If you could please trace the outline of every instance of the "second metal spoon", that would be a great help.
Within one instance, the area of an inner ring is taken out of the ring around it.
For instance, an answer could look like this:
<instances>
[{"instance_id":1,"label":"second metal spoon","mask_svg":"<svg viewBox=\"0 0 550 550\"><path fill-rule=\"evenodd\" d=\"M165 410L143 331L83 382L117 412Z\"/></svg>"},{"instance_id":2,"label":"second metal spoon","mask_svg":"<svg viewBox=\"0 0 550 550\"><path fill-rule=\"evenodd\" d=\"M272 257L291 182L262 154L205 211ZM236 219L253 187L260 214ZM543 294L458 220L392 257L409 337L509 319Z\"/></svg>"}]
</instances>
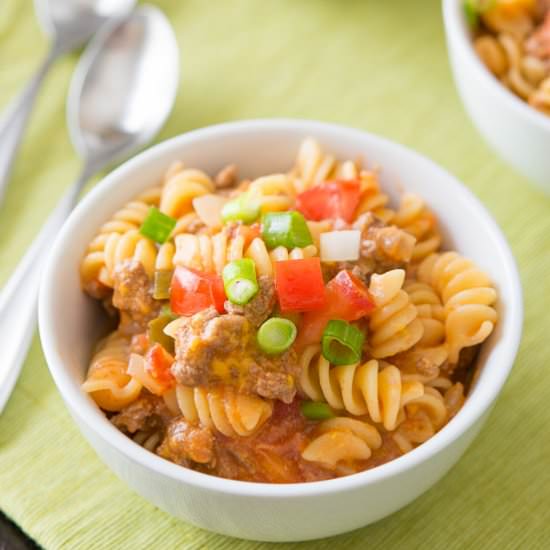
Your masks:
<instances>
[{"instance_id":1,"label":"second metal spoon","mask_svg":"<svg viewBox=\"0 0 550 550\"><path fill-rule=\"evenodd\" d=\"M84 44L109 18L124 15L133 8L136 0L116 0L105 3L94 0L85 2L74 0L35 0L35 8L42 27L51 37L50 49L39 68L19 95L9 106L0 119L0 203L6 188L13 163L33 105L44 78L55 60L60 56Z\"/></svg>"},{"instance_id":2,"label":"second metal spoon","mask_svg":"<svg viewBox=\"0 0 550 550\"><path fill-rule=\"evenodd\" d=\"M0 294L0 347L2 354L0 365L0 413L8 399L25 358L36 323L36 302L41 270L52 241L75 204L85 182L95 173L114 161L125 157L151 140L161 128L172 109L179 84L179 55L175 36L167 19L157 8L145 6L126 17L107 23L92 40L77 67L70 89L68 108L68 123L74 145L84 159L82 173L60 202L7 283Z\"/></svg>"}]
</instances>

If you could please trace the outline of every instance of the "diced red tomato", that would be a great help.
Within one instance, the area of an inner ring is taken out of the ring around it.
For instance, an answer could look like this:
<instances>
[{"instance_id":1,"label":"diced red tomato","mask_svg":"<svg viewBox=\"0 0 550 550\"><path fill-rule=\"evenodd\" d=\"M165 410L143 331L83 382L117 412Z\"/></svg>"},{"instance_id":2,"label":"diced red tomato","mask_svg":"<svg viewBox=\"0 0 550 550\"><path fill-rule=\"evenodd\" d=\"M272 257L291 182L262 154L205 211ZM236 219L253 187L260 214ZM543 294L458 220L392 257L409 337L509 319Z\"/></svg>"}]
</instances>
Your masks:
<instances>
[{"instance_id":1,"label":"diced red tomato","mask_svg":"<svg viewBox=\"0 0 550 550\"><path fill-rule=\"evenodd\" d=\"M366 285L357 277L347 270L341 270L327 285L327 290L328 302L332 307L334 312L339 314L345 320L349 322L357 320L371 312L375 306L374 301L370 294Z\"/></svg>"},{"instance_id":2,"label":"diced red tomato","mask_svg":"<svg viewBox=\"0 0 550 550\"><path fill-rule=\"evenodd\" d=\"M349 322L357 320L369 314L374 308L375 304L365 284L348 270L341 270L326 286L326 307L319 311L308 312L303 315L297 340L297 347L302 348L311 344L320 342L327 323L332 319L339 319Z\"/></svg>"},{"instance_id":3,"label":"diced red tomato","mask_svg":"<svg viewBox=\"0 0 550 550\"><path fill-rule=\"evenodd\" d=\"M309 311L323 308L325 304L325 291L320 262L318 257L304 259L290 260L275 262L275 284L280 306L282 312L295 311Z\"/></svg>"},{"instance_id":4,"label":"diced red tomato","mask_svg":"<svg viewBox=\"0 0 550 550\"><path fill-rule=\"evenodd\" d=\"M296 199L296 208L304 215L306 219L317 221L331 218L333 219L340 218L349 223L353 220L354 213L359 203L361 192L360 182L356 180L336 180L334 181L328 181L317 185L299 194Z\"/></svg>"},{"instance_id":5,"label":"diced red tomato","mask_svg":"<svg viewBox=\"0 0 550 550\"><path fill-rule=\"evenodd\" d=\"M215 274L205 273L192 269L178 266L175 271L172 279L170 291L170 305L173 312L180 315L192 315L211 306L215 307L219 313L224 313L224 303L226 298L222 278Z\"/></svg>"},{"instance_id":6,"label":"diced red tomato","mask_svg":"<svg viewBox=\"0 0 550 550\"><path fill-rule=\"evenodd\" d=\"M145 358L146 362L146 371L156 383L160 393L163 393L174 387L176 382L174 377L171 372L170 368L174 362L174 357L169 353L160 344L156 343L148 350Z\"/></svg>"},{"instance_id":7,"label":"diced red tomato","mask_svg":"<svg viewBox=\"0 0 550 550\"><path fill-rule=\"evenodd\" d=\"M243 236L244 242L244 248L246 249L250 244L253 240L261 235L261 229L259 223L255 223L249 226L243 224L239 226L237 230L237 235Z\"/></svg>"}]
</instances>

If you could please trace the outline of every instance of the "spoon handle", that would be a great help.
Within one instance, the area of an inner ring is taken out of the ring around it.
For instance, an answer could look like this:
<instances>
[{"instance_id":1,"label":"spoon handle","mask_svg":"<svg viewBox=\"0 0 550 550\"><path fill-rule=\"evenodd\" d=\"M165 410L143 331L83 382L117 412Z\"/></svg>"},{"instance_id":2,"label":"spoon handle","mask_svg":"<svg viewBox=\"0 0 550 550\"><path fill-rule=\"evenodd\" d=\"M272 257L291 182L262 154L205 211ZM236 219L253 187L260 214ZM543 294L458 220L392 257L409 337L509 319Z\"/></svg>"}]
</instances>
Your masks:
<instances>
[{"instance_id":1,"label":"spoon handle","mask_svg":"<svg viewBox=\"0 0 550 550\"><path fill-rule=\"evenodd\" d=\"M37 298L41 274L53 241L76 202L79 193L84 183L90 176L90 171L85 169L77 181L62 198L4 286L0 294L0 350L2 350L2 359L0 363L0 413L1 413L12 391L28 351L36 324Z\"/></svg>"},{"instance_id":2,"label":"spoon handle","mask_svg":"<svg viewBox=\"0 0 550 550\"><path fill-rule=\"evenodd\" d=\"M0 204L5 193L14 159L28 121L29 116L41 85L50 67L59 54L57 47L52 48L34 75L25 87L9 106L0 120Z\"/></svg>"}]
</instances>

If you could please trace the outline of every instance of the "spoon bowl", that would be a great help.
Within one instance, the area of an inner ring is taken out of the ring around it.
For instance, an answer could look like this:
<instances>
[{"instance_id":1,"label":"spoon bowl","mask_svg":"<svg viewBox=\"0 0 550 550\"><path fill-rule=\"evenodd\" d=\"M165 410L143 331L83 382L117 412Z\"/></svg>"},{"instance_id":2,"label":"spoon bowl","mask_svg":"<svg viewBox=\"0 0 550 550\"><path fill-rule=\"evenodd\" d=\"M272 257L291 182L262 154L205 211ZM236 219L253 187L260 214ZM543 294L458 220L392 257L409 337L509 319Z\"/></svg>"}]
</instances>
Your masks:
<instances>
[{"instance_id":1,"label":"spoon bowl","mask_svg":"<svg viewBox=\"0 0 550 550\"><path fill-rule=\"evenodd\" d=\"M94 38L82 58L73 78L69 94L67 116L70 134L74 146L84 159L105 158L106 153L114 159L122 157L147 143L157 133L171 111L176 95L179 79L178 47L168 21L156 8L145 6L134 13L131 18L115 20L104 26Z\"/></svg>"}]
</instances>

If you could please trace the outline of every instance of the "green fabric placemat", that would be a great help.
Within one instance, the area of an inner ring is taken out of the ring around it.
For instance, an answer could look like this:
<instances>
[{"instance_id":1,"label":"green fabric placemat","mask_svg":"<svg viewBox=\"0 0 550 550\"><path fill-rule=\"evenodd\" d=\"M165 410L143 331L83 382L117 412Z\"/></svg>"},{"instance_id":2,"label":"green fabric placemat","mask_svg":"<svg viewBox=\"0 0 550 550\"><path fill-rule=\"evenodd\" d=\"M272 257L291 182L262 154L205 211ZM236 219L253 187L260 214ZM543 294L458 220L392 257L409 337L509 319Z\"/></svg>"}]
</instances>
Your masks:
<instances>
[{"instance_id":1,"label":"green fabric placemat","mask_svg":"<svg viewBox=\"0 0 550 550\"><path fill-rule=\"evenodd\" d=\"M525 290L526 319L523 343L513 372L484 430L460 463L437 486L403 510L379 523L340 537L282 547L311 549L396 548L549 548L550 531L550 365L550 320L547 314L550 300L550 200L500 161L479 137L461 107L449 71L439 2L435 0L327 0L229 1L176 0L155 2L171 17L182 51L182 86L175 109L159 140L211 123L246 118L283 116L327 120L362 128L394 139L424 153L457 175L489 208L505 232L518 261ZM135 548L245 549L273 547L268 544L240 541L205 532L171 518L133 493L101 463L71 421L52 382L36 337L20 380L0 422L0 507L45 548ZM76 175L80 163L70 144L65 125L65 94L77 58L74 54L59 61L46 81L16 166L6 202L0 210L0 282L5 280L62 192ZM47 41L36 23L31 0L1 0L0 5L0 109L20 89L46 51Z\"/></svg>"}]
</instances>

